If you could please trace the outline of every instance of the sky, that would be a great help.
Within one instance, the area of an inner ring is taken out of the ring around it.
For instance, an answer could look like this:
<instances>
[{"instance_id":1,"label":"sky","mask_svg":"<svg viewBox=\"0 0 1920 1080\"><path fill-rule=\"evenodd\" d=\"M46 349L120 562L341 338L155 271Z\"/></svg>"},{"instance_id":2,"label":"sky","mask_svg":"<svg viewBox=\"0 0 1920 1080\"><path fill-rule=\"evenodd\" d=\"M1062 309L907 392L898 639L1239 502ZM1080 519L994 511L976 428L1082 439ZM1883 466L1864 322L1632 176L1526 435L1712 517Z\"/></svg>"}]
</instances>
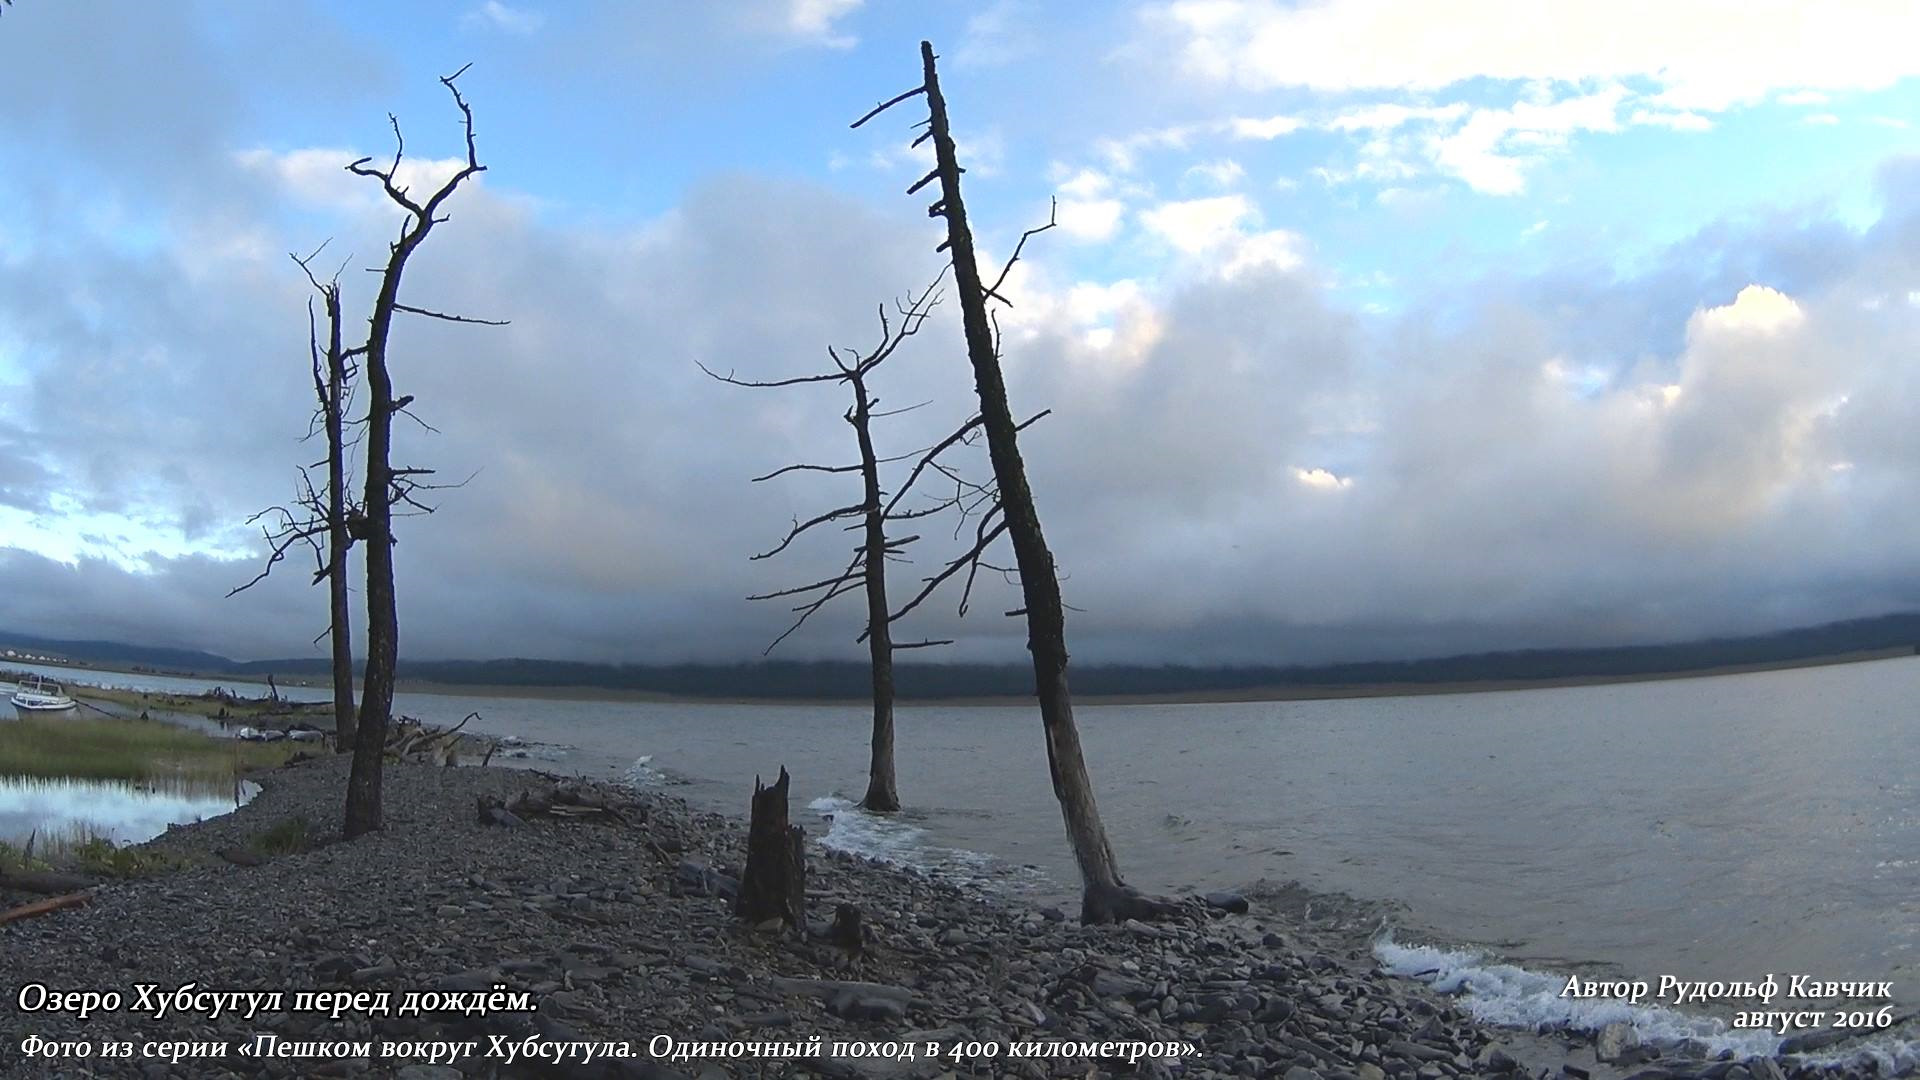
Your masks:
<instances>
[{"instance_id":1,"label":"sky","mask_svg":"<svg viewBox=\"0 0 1920 1080\"><path fill-rule=\"evenodd\" d=\"M239 597L267 551L249 515L294 497L312 405L302 253L341 275L351 336L361 332L398 214L347 162L405 145L403 179L430 188L461 151L459 116L438 77L460 69L486 173L459 190L405 277L406 302L510 323L504 328L408 320L395 331L392 373L423 423L398 428L396 458L458 483L397 528L402 655L654 662L755 658L788 624L784 607L745 597L831 576L854 540L830 528L762 561L794 521L859 499L842 473L750 479L790 463L853 461L843 388L739 389L699 368L770 380L826 370L828 348L872 348L880 310L941 274L940 227L909 187L930 165L911 102L851 131L868 107L920 83L918 41L936 43L982 257L997 268L1024 231L1054 219L1011 270L998 320L1015 412L1052 411L1021 439L1041 517L1061 571L1077 661L1283 664L1740 634L1920 607L1920 52L1920 6L1875 0L1301 0L620 3L17 0L0 21L0 630L212 650L241 659L321 655L326 605L303 554ZM874 376L883 409L922 406L875 424L880 453L909 455L972 415L972 386L950 288L932 321ZM1025 652L1015 584L989 572L964 619L954 592L902 619L898 636L958 639L933 659L1017 661ZM782 644L775 656L859 658L860 604L851 596ZM963 549L971 524L939 520L891 571L898 597Z\"/></svg>"}]
</instances>

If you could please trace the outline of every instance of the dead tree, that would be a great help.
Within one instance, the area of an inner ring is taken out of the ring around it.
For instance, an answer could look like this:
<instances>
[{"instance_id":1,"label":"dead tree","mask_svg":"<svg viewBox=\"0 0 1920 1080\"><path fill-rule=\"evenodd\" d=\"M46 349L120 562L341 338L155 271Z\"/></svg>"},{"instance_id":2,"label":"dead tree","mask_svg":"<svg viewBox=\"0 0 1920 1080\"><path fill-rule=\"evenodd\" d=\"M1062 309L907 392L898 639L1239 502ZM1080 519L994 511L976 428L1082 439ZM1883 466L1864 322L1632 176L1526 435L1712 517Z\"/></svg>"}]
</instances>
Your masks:
<instances>
[{"instance_id":1,"label":"dead tree","mask_svg":"<svg viewBox=\"0 0 1920 1080\"><path fill-rule=\"evenodd\" d=\"M873 710L869 786L860 805L871 811L888 812L900 810L894 759L894 702L893 655L896 650L951 644L946 639L897 643L891 633L886 564L919 536L888 538L888 521L927 516L928 508L902 512L895 509L911 482L884 505L879 466L906 458L880 458L873 445L871 420L898 413L878 413L866 379L908 339L917 333L939 301L937 280L909 301L896 304L897 325L883 305L879 310L880 341L872 350L845 358L835 347L827 349L836 371L771 381L750 381L701 369L722 382L744 387L773 388L806 384L843 383L850 388L853 402L844 416L855 432L860 461L847 465L795 464L752 479L761 483L792 472L859 473L863 484L862 501L835 509L803 522L796 519L786 537L774 548L751 557L757 561L779 554L803 534L820 525L855 519L863 537L846 567L837 575L803 586L751 596L752 600L798 598L796 621L767 647L768 654L832 599L863 586L869 614L863 639L869 646ZM958 495L937 505L941 509L958 504Z\"/></svg>"},{"instance_id":2,"label":"dead tree","mask_svg":"<svg viewBox=\"0 0 1920 1080\"><path fill-rule=\"evenodd\" d=\"M910 195L937 181L940 191L928 214L946 221L947 237L940 250L949 251L962 315L965 341L980 404L980 423L985 433L998 495L993 508L981 516L975 549L944 571L950 575L966 564L970 578L991 539L1003 531L1010 537L1023 596L1026 620L1053 787L1083 881L1082 920L1088 923L1164 915L1169 907L1124 885L1100 817L1073 717L1067 671L1064 610L1055 564L1044 538L1018 446L1019 425L1013 418L1000 365L998 336L988 301L1008 302L999 291L1028 238L1053 224L1026 232L991 286L981 278L961 191L961 174L931 43L922 42L923 84L875 107L851 126L856 128L896 104L924 94L929 109L927 128L913 143L932 141L936 165L907 191Z\"/></svg>"},{"instance_id":3,"label":"dead tree","mask_svg":"<svg viewBox=\"0 0 1920 1080\"><path fill-rule=\"evenodd\" d=\"M229 592L230 597L265 579L294 546L305 543L317 558L313 582L328 581L330 621L324 634L330 637L336 751L348 752L354 745L355 718L351 626L348 596L348 559L352 541L349 523L357 512L348 492L346 423L355 359L366 350L343 346L341 291L337 273L324 283L314 272L313 263L324 246L307 257L291 256L321 299L327 326L324 345L311 300L308 305L310 360L316 407L306 438L325 433L328 457L312 467L326 466L324 493L316 491L306 468L301 468L301 490L296 500L297 510L277 506L254 516L249 523L272 522L261 525L270 549L267 564L253 580ZM324 550L317 538L326 536Z\"/></svg>"},{"instance_id":4,"label":"dead tree","mask_svg":"<svg viewBox=\"0 0 1920 1080\"><path fill-rule=\"evenodd\" d=\"M366 456L363 514L356 522L356 537L366 544L367 655L361 707L346 801L344 835L348 840L382 827L381 775L396 674L398 628L393 559L393 521L395 505L432 512L418 497L433 470L392 466L392 420L414 400L410 395L395 397L389 363L390 332L395 314L403 312L451 322L501 324L409 306L398 299L404 267L435 225L447 220L439 210L463 182L487 169L478 162L472 111L455 83L466 68L441 78L463 119L465 162L424 201L416 201L398 179L405 146L396 117L389 116L396 143L391 165L383 169L362 158L345 167L355 175L379 180L386 198L405 213L398 237L392 242L370 318L364 354L368 401L364 432Z\"/></svg>"},{"instance_id":5,"label":"dead tree","mask_svg":"<svg viewBox=\"0 0 1920 1080\"><path fill-rule=\"evenodd\" d=\"M789 824L789 775L783 766L775 785L764 787L757 775L751 806L747 855L733 909L735 916L755 924L777 918L793 931L806 932L805 907L804 829Z\"/></svg>"}]
</instances>

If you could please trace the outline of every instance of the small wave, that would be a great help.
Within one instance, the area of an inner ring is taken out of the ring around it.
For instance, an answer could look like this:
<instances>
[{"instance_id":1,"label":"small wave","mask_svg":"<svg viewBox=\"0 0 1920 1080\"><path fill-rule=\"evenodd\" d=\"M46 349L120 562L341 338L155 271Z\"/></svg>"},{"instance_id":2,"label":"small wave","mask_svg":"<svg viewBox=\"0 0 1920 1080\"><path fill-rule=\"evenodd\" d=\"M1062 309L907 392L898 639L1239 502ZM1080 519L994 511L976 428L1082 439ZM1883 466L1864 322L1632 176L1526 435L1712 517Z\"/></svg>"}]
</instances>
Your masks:
<instances>
[{"instance_id":1,"label":"small wave","mask_svg":"<svg viewBox=\"0 0 1920 1080\"><path fill-rule=\"evenodd\" d=\"M670 777L664 772L652 767L653 755L641 755L626 769L625 778L628 785L639 788L663 787L671 782Z\"/></svg>"},{"instance_id":2,"label":"small wave","mask_svg":"<svg viewBox=\"0 0 1920 1080\"><path fill-rule=\"evenodd\" d=\"M1711 1056L1728 1050L1738 1057L1776 1057L1784 1038L1771 1030L1735 1029L1719 1018L1688 1013L1660 1005L1637 1004L1612 998L1577 998L1562 996L1568 979L1490 960L1474 950L1398 944L1388 935L1374 944L1374 955L1387 973L1424 981L1441 993L1457 994L1470 1015L1485 1023L1531 1030L1557 1027L1594 1033L1611 1023L1630 1025L1642 1042L1670 1046L1690 1041L1703 1045ZM1876 1062L1884 1072L1895 1073L1920 1063L1920 1042L1895 1030L1850 1042L1825 1053L1802 1055L1799 1060L1819 1064L1848 1064L1866 1060Z\"/></svg>"},{"instance_id":3,"label":"small wave","mask_svg":"<svg viewBox=\"0 0 1920 1080\"><path fill-rule=\"evenodd\" d=\"M823 847L868 858L888 865L914 870L954 882L984 888L999 888L1020 884L1023 879L1040 877L1034 869L1009 867L982 853L932 844L927 841L927 831L896 816L868 813L843 796L831 795L813 799L808 807L830 823L820 842Z\"/></svg>"}]
</instances>

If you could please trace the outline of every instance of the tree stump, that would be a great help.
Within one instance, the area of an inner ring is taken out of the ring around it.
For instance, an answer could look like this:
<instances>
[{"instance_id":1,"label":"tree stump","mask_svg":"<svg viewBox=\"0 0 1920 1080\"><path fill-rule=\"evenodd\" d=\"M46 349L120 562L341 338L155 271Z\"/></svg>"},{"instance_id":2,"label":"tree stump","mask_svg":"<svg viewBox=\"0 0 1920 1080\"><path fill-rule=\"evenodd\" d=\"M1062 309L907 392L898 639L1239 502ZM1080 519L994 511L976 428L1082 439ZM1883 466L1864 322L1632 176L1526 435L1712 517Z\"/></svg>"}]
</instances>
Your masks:
<instances>
[{"instance_id":1,"label":"tree stump","mask_svg":"<svg viewBox=\"0 0 1920 1080\"><path fill-rule=\"evenodd\" d=\"M788 802L789 776L783 765L775 785L764 787L758 776L752 801L746 862L733 910L736 917L755 924L778 918L790 928L804 933L805 877L803 845L804 829L789 824Z\"/></svg>"}]
</instances>

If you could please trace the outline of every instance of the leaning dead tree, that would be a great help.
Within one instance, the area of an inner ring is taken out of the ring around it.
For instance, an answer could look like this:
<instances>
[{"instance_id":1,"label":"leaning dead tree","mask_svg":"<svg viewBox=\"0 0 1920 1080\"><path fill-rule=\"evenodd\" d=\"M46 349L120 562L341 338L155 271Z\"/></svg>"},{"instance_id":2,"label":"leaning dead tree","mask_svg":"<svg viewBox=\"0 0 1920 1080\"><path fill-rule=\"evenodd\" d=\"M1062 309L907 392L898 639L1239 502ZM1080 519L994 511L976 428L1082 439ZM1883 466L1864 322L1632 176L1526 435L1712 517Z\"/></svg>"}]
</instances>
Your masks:
<instances>
[{"instance_id":1,"label":"leaning dead tree","mask_svg":"<svg viewBox=\"0 0 1920 1080\"><path fill-rule=\"evenodd\" d=\"M893 812L900 809L894 758L894 698L893 656L896 650L952 644L945 640L897 642L891 633L886 564L920 536L888 538L888 522L923 517L963 502L965 489L931 507L901 510L897 505L910 483L884 504L880 465L906 458L879 458L871 434L872 420L920 407L878 413L867 379L921 328L939 301L937 280L918 295L896 305L897 323L884 305L879 310L880 342L869 351L845 356L836 347L827 349L835 371L770 381L752 381L701 369L717 380L737 386L763 388L840 383L848 386L853 400L844 417L855 433L860 460L846 465L795 464L752 478L756 484L795 472L860 475L863 487L861 500L803 521L796 519L787 535L773 549L751 556L755 561L775 557L813 528L851 520L845 527L863 534L848 563L838 574L806 585L750 596L752 600L797 600L795 621L767 647L768 654L829 602L856 589L864 589L868 615L864 638L869 647L873 712L869 785L860 805L871 811Z\"/></svg>"},{"instance_id":2,"label":"leaning dead tree","mask_svg":"<svg viewBox=\"0 0 1920 1080\"><path fill-rule=\"evenodd\" d=\"M1019 426L1013 418L999 361L999 335L988 302L1008 302L999 291L1029 238L1053 224L1025 232L999 276L989 285L982 280L961 191L959 164L931 44L922 42L923 83L875 107L852 125L855 129L893 106L924 94L928 107L927 129L912 144L932 141L936 166L907 190L909 195L937 182L940 191L928 214L945 219L947 236L939 249L950 253L964 330L998 495L993 508L981 516L976 548L948 568L948 574L967 564L970 576L993 538L1003 531L1010 537L1023 596L1027 626L1052 782L1083 881L1082 920L1090 923L1163 915L1169 906L1124 885L1100 817L1073 715L1068 681L1064 610L1055 564L1044 538L1018 445Z\"/></svg>"},{"instance_id":3,"label":"leaning dead tree","mask_svg":"<svg viewBox=\"0 0 1920 1080\"><path fill-rule=\"evenodd\" d=\"M365 420L364 512L358 538L366 543L367 658L360 713L346 801L344 835L348 840L382 827L381 772L394 691L398 630L393 558L395 506L429 514L433 508L419 499L421 491L441 486L426 481L431 469L393 466L391 458L393 420L414 401L411 395L395 397L389 362L389 343L394 315L402 312L450 322L502 325L492 321L447 314L401 303L400 284L408 261L436 225L446 221L440 209L464 181L486 170L478 161L472 110L455 84L466 67L442 79L464 121L465 163L420 202L399 178L405 148L397 118L388 116L396 139L392 163L384 168L370 164L373 158L362 158L345 167L354 175L378 180L387 199L405 213L383 269L363 351L368 402Z\"/></svg>"},{"instance_id":4,"label":"leaning dead tree","mask_svg":"<svg viewBox=\"0 0 1920 1080\"><path fill-rule=\"evenodd\" d=\"M311 299L308 305L310 360L316 406L306 438L324 434L328 457L312 466L327 468L323 489L317 492L307 467L300 469L301 489L294 508L274 507L249 519L249 524L260 524L269 547L268 563L254 579L228 593L230 597L263 581L294 547L304 544L312 550L316 560L313 583L328 582L330 622L323 634L330 637L336 751L347 752L353 748L355 727L353 667L348 586L348 557L353 540L351 529L360 512L348 493L346 420L356 359L366 349L343 346L341 291L337 272L324 283L314 272L313 263L325 246L305 257L291 255L322 302L326 325L324 344Z\"/></svg>"}]
</instances>

